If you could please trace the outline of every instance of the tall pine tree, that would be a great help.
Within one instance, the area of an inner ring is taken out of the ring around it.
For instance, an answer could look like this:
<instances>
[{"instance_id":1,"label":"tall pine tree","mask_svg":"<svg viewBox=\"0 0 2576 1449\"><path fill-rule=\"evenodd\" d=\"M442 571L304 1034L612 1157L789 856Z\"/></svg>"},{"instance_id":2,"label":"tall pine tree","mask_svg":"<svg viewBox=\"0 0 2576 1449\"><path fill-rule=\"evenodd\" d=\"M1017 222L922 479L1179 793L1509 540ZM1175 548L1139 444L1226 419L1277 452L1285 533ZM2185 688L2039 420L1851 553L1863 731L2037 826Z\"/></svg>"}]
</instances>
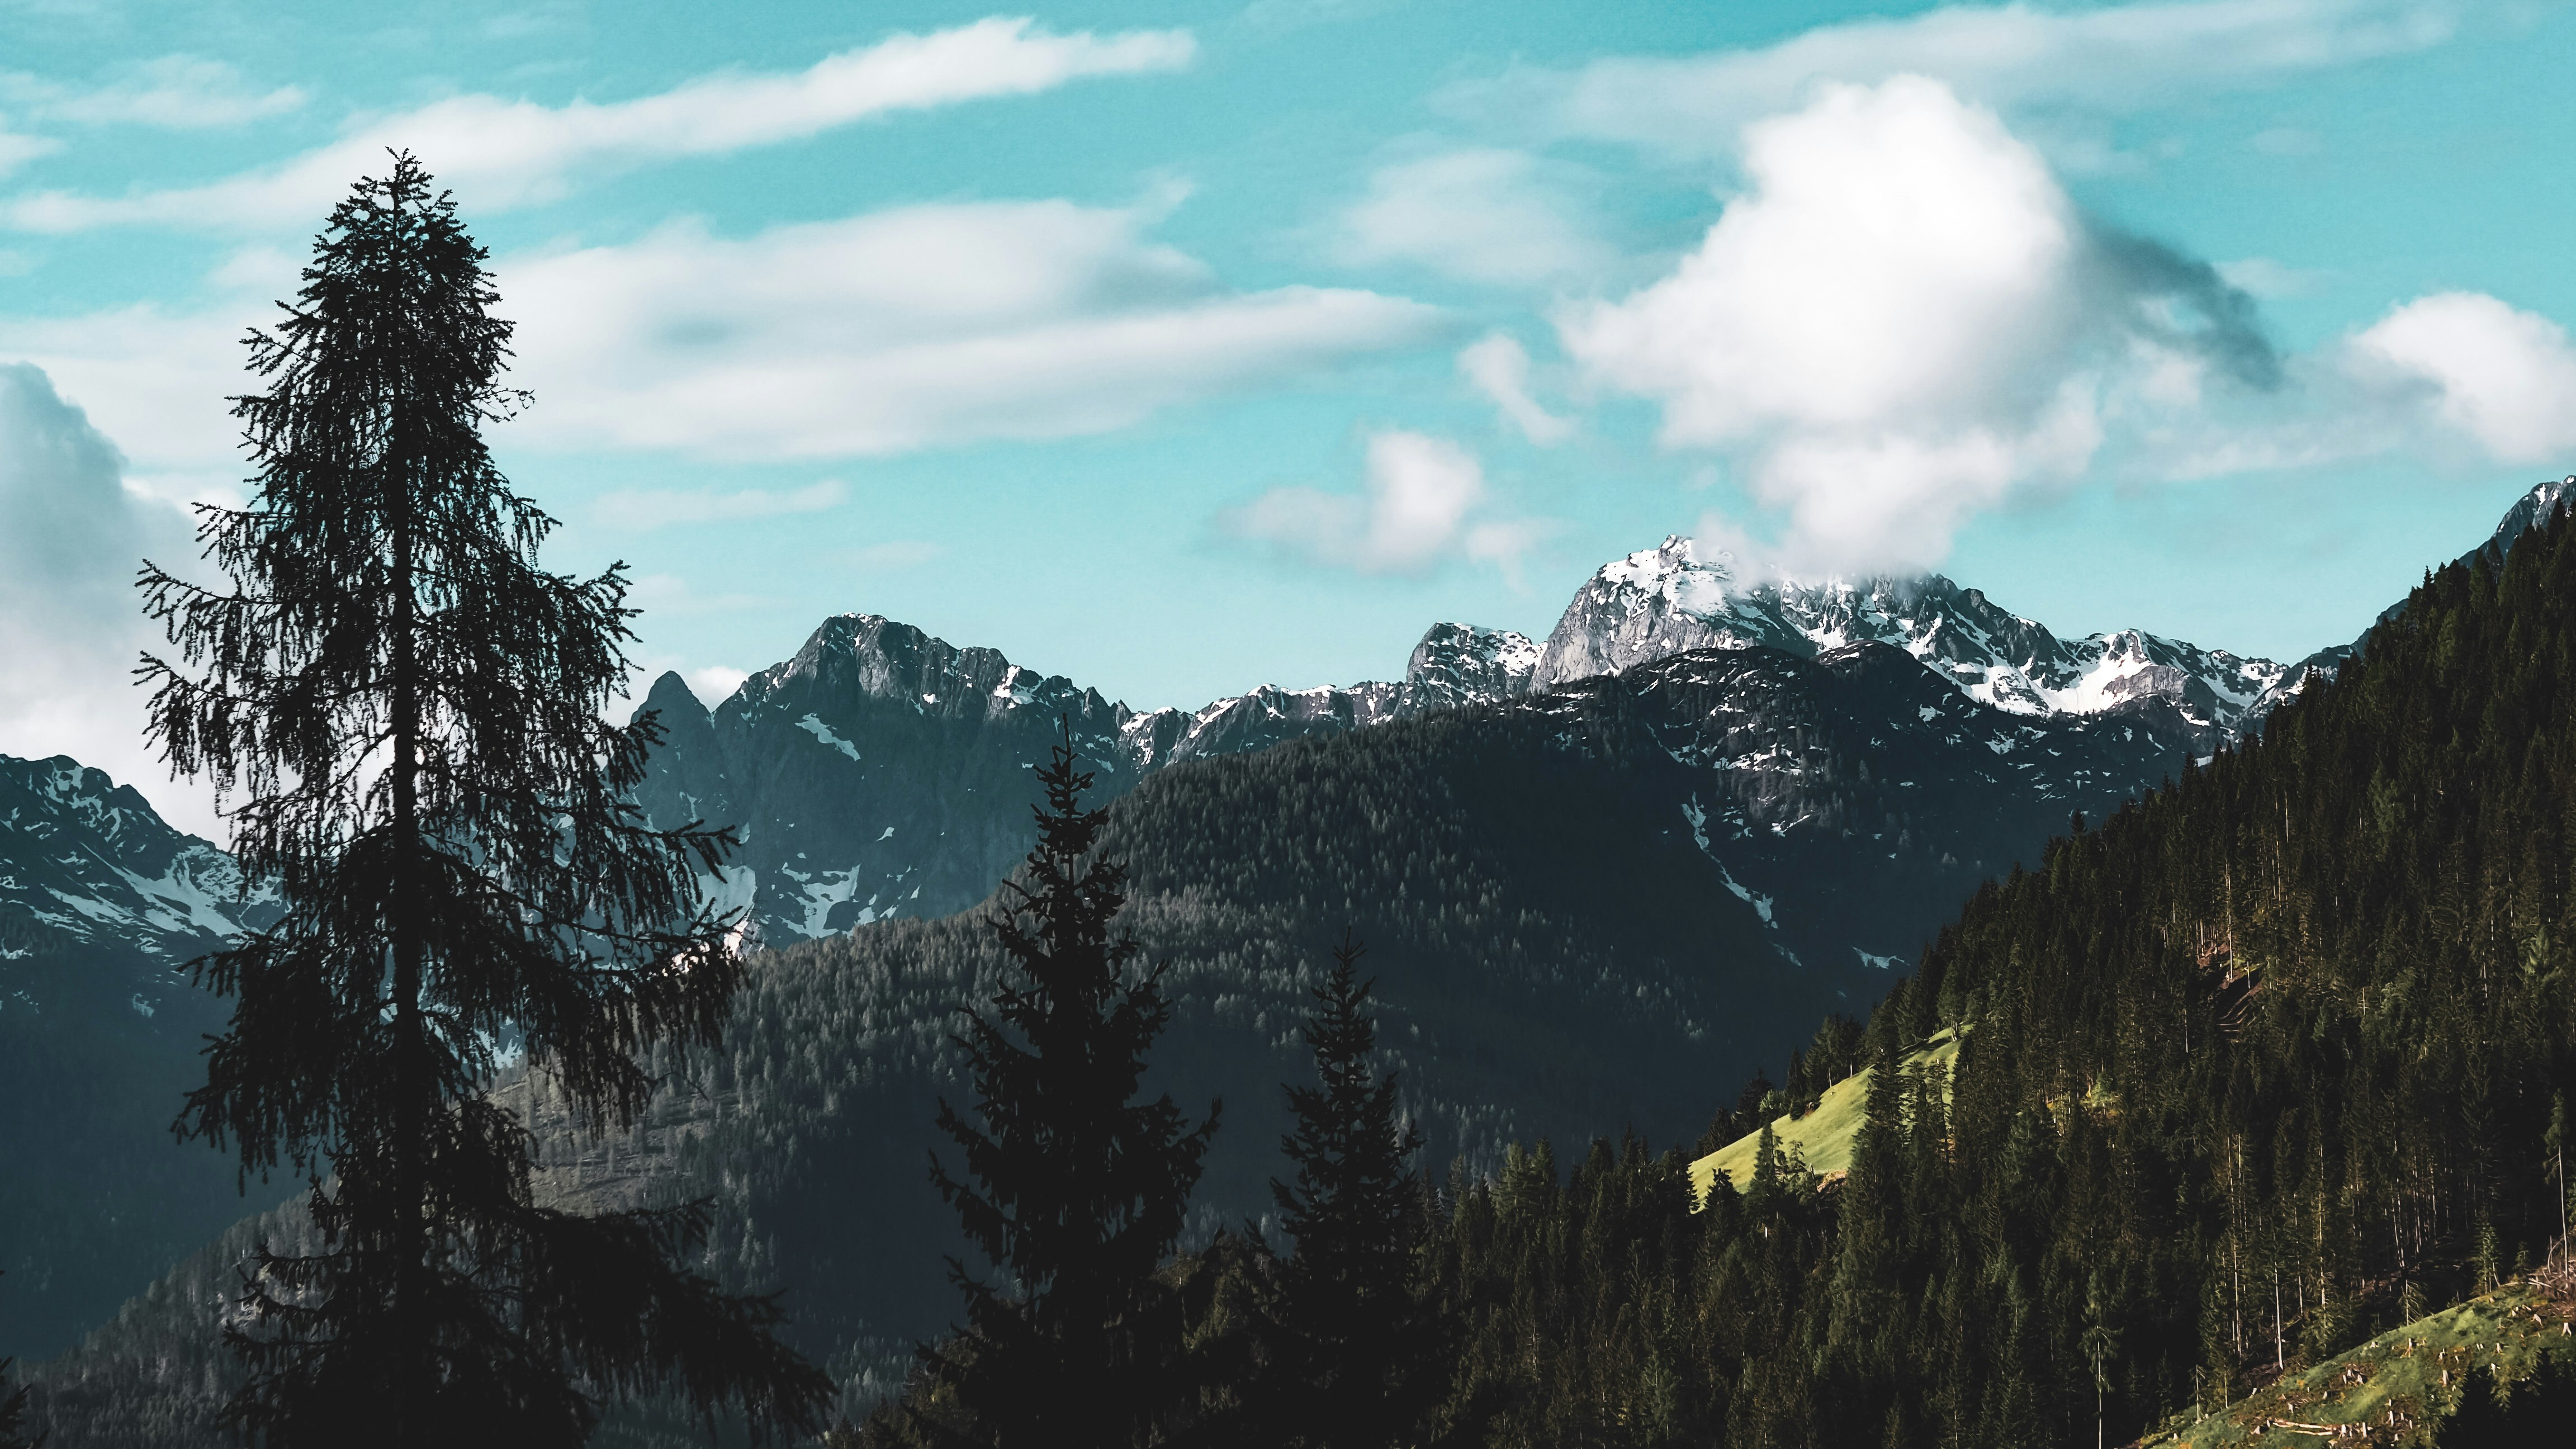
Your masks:
<instances>
[{"instance_id":1,"label":"tall pine tree","mask_svg":"<svg viewBox=\"0 0 2576 1449\"><path fill-rule=\"evenodd\" d=\"M662 1043L713 1044L742 971L696 885L731 845L724 832L649 829L629 802L657 727L602 722L627 673L623 568L584 581L539 571L535 555L554 522L507 486L479 434L524 401L499 385L512 326L494 316L485 256L416 161L404 154L338 205L279 324L248 339L261 392L234 400L259 475L248 507L204 509L198 538L231 590L207 591L147 564L141 585L186 667L149 658L154 735L176 772L210 777L228 806L244 877L280 892L283 918L199 965L201 980L236 1003L178 1126L237 1152L246 1175L287 1164L311 1177L317 1253L259 1252L230 1339L252 1372L225 1417L266 1444L581 1443L605 1400L674 1386L703 1410L733 1403L764 1423L810 1426L830 1384L771 1338L776 1310L684 1269L709 1226L702 1206L581 1217L533 1202L528 1127L487 1094L510 1039L580 1116L601 1128L631 1128L655 1087L638 1056Z\"/></svg>"},{"instance_id":2,"label":"tall pine tree","mask_svg":"<svg viewBox=\"0 0 2576 1449\"><path fill-rule=\"evenodd\" d=\"M1364 949L1348 938L1333 953L1334 969L1314 992L1319 1005L1302 1032L1314 1055L1320 1085L1285 1088L1295 1128L1282 1138L1282 1151L1296 1166L1296 1182L1270 1184L1294 1252L1283 1267L1278 1308L1283 1375L1275 1421L1289 1442L1314 1449L1367 1449L1411 1440L1449 1385L1438 1369L1439 1326L1417 1297L1412 1262L1420 1191L1406 1166L1423 1141L1410 1123L1400 1120L1396 1074L1376 1077L1373 1061L1376 1022L1368 1007L1374 982L1359 981L1354 965Z\"/></svg>"},{"instance_id":3,"label":"tall pine tree","mask_svg":"<svg viewBox=\"0 0 2576 1449\"><path fill-rule=\"evenodd\" d=\"M1154 1443L1187 1411L1193 1392L1182 1357L1183 1316L1176 1296L1154 1276L1175 1243L1222 1105L1193 1129L1169 1096L1137 1101L1147 1050L1171 1018L1160 984L1167 962L1141 968L1137 939L1112 925L1125 900L1125 867L1093 854L1106 812L1080 808L1094 775L1078 770L1069 732L1037 775L1046 800L1035 812L1040 837L992 926L1010 965L988 1015L970 1012L960 1044L970 1060L979 1128L943 1100L937 1123L963 1148L964 1181L933 1159L932 1179L1003 1282L987 1282L950 1262L969 1314L962 1337L921 1351L929 1394L917 1397L911 1427L935 1440L1023 1449L1097 1449ZM916 1407L924 1398L942 1412L935 1422Z\"/></svg>"}]
</instances>

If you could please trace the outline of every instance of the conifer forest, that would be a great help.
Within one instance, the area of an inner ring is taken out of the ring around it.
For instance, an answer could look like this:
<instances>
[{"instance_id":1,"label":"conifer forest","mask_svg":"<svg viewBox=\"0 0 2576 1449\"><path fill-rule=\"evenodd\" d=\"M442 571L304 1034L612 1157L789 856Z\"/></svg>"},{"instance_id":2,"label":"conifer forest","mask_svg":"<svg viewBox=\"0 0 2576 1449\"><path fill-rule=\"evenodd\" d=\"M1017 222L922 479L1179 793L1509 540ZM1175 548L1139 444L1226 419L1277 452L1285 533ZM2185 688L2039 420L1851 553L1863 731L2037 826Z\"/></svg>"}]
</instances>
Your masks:
<instances>
[{"instance_id":1,"label":"conifer forest","mask_svg":"<svg viewBox=\"0 0 2576 1449\"><path fill-rule=\"evenodd\" d=\"M2286 665L2134 631L2066 639L1925 568L1804 580L1676 535L1594 572L1549 636L1436 624L1394 679L1149 711L878 614L838 614L766 671L665 669L654 610L730 609L598 552L508 439L548 404L512 371L545 351L458 194L399 146L342 189L277 309L237 345L241 492L196 503L185 551L138 557L119 604L151 631L135 670L152 760L215 805L226 839L189 836L79 760L0 757L1 1449L800 1445L836 1449L2025 1449L2356 1443L2441 1449L2576 1439L2576 1120L2576 478L2540 485L2465 554L2442 546L2358 639ZM2314 382L2271 349L2241 278L2077 212L2093 287L2129 287L2134 336L2256 394ZM1423 438L1373 433L1369 466L1448 468L1462 558L1503 558L1500 493ZM1459 363L1534 446L1593 446L1535 400L1520 343L1498 330ZM1753 126L1747 187L1771 187L1798 117L1962 104L1916 75ZM1339 505L1285 486L1219 526L1325 550ZM1097 287L1214 306L1192 259L1165 247ZM1559 303L1568 349L1611 347L1632 316ZM1075 61L1108 75L1197 63L1169 39ZM1370 522L1353 578L1426 577ZM1135 201L1091 246L1126 245L1176 200ZM983 23L976 44L1080 43L1020 21ZM1747 221L1661 286L1735 266ZM933 230L988 202L957 200L906 215ZM734 245L676 222L656 246ZM764 484L746 517L807 508ZM697 507L643 488L630 511ZM1959 134L2010 142L1984 111Z\"/></svg>"}]
</instances>

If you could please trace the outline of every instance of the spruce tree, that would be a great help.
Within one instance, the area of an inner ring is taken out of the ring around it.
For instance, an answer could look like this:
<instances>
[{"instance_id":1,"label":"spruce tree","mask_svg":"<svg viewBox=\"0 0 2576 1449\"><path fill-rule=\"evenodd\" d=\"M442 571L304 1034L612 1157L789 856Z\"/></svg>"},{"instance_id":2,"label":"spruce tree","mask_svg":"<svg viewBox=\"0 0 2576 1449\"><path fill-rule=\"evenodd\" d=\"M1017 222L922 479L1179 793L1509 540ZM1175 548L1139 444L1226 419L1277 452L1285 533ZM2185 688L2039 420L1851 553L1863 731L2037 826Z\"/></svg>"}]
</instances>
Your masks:
<instances>
[{"instance_id":1,"label":"spruce tree","mask_svg":"<svg viewBox=\"0 0 2576 1449\"><path fill-rule=\"evenodd\" d=\"M1407 1441L1446 1387L1435 1372L1436 1325L1417 1300L1411 1267L1419 1200L1406 1164L1423 1143L1419 1132L1399 1118L1397 1074L1376 1077L1372 1061L1376 1024L1368 1005L1374 983L1357 980L1354 965L1364 949L1348 938L1333 953L1334 969L1314 993L1319 1006L1302 1031L1314 1057L1321 1086L1285 1088L1295 1128L1282 1138L1282 1152L1297 1166L1293 1185L1273 1180L1271 1189L1293 1250L1283 1269L1278 1313L1286 1392L1277 1408L1292 1444L1356 1449Z\"/></svg>"},{"instance_id":2,"label":"spruce tree","mask_svg":"<svg viewBox=\"0 0 2576 1449\"><path fill-rule=\"evenodd\" d=\"M251 1371L224 1418L266 1444L581 1443L607 1400L673 1386L705 1412L730 1403L764 1424L810 1426L830 1383L772 1339L773 1303L730 1295L685 1267L709 1228L704 1205L583 1216L534 1203L528 1127L488 1094L508 1041L586 1123L630 1129L656 1087L639 1058L662 1044L714 1044L742 971L697 886L732 844L725 831L649 828L630 802L657 726L602 721L627 672L623 566L584 580L539 571L535 558L554 521L508 487L479 435L525 400L499 386L510 340L477 245L407 153L336 207L282 319L247 339L262 391L234 400L258 477L246 508L203 508L198 539L230 590L201 589L147 563L140 584L183 663L145 657L155 739L176 772L212 779L246 880L276 888L284 915L196 968L235 1008L177 1127L237 1153L245 1176L287 1165L309 1177L318 1252L258 1251L227 1337Z\"/></svg>"},{"instance_id":3,"label":"spruce tree","mask_svg":"<svg viewBox=\"0 0 2576 1449\"><path fill-rule=\"evenodd\" d=\"M1154 1276L1176 1241L1222 1104L1192 1128L1169 1095L1137 1101L1147 1050L1171 1018L1161 983L1168 961L1140 968L1140 943L1113 923L1125 901L1125 866L1093 853L1107 812L1080 808L1095 776L1077 768L1069 729L1037 776L1046 802L1035 810L1039 838L991 924L1008 964L988 1015L970 1009L958 1044L969 1059L978 1127L942 1100L937 1123L963 1149L963 1180L933 1157L930 1177L1002 1281L985 1281L952 1258L949 1268L968 1309L964 1334L920 1351L927 1392L915 1396L910 1428L934 1440L1022 1449L1096 1449L1153 1443L1186 1411L1194 1390L1182 1359L1183 1316L1176 1295Z\"/></svg>"}]
</instances>

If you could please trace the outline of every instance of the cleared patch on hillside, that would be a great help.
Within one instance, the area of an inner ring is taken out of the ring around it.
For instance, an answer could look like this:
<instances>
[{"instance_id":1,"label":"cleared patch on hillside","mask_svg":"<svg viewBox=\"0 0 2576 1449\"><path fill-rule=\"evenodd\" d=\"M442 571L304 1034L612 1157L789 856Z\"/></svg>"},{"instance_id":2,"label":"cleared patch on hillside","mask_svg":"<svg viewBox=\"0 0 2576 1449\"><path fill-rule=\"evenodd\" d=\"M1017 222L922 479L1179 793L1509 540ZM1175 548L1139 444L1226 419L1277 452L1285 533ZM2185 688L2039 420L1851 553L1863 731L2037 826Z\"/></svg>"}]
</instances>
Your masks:
<instances>
[{"instance_id":1,"label":"cleared patch on hillside","mask_svg":"<svg viewBox=\"0 0 2576 1449\"><path fill-rule=\"evenodd\" d=\"M1783 1153L1794 1151L1809 1171L1825 1177L1848 1171L1857 1134L1865 1118L1872 1068L1865 1068L1827 1089L1814 1110L1799 1118L1783 1116L1773 1120L1772 1129ZM1756 1164L1760 1133L1755 1132L1691 1163L1693 1190L1704 1198L1720 1171L1726 1172L1740 1191L1750 1183ZM1925 1064L1936 1063L1949 1070L1959 1050L1960 1033L1947 1028L1902 1060L1907 1071L1920 1070Z\"/></svg>"},{"instance_id":2,"label":"cleared patch on hillside","mask_svg":"<svg viewBox=\"0 0 2576 1449\"><path fill-rule=\"evenodd\" d=\"M2178 1416L2182 1421L2143 1441L2139 1449L2204 1449L2252 1443L2268 1446L2339 1445L2448 1445L2444 1427L2473 1395L2509 1404L2549 1366L2563 1375L2576 1364L2576 1302L2569 1299L2566 1269L2556 1284L2521 1280L2390 1331L2338 1357L2281 1380L2205 1417Z\"/></svg>"}]
</instances>

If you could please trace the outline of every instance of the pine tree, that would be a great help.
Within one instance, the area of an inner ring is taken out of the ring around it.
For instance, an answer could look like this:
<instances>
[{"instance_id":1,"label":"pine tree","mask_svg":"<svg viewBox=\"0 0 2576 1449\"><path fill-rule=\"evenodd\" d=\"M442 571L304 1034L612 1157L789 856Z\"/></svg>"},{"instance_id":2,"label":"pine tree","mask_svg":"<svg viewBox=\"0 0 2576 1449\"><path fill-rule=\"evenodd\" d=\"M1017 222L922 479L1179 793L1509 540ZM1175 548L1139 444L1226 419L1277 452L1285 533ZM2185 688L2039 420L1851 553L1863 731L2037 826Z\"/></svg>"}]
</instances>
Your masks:
<instances>
[{"instance_id":1,"label":"pine tree","mask_svg":"<svg viewBox=\"0 0 2576 1449\"><path fill-rule=\"evenodd\" d=\"M1372 1063L1376 1024L1368 1005L1374 982L1359 982L1354 967L1364 948L1347 938L1333 953L1334 970L1314 992L1319 1007L1303 1029L1322 1085L1285 1088L1295 1130L1282 1137L1282 1152L1296 1165L1295 1182L1270 1184L1293 1253L1284 1266L1279 1311L1288 1394L1279 1411L1292 1443L1355 1449L1406 1441L1446 1387L1437 1372L1438 1327L1418 1301L1410 1265L1419 1203L1406 1165L1423 1141L1417 1129L1399 1118L1397 1074L1376 1078Z\"/></svg>"},{"instance_id":2,"label":"pine tree","mask_svg":"<svg viewBox=\"0 0 2576 1449\"><path fill-rule=\"evenodd\" d=\"M636 1123L655 1086L638 1057L663 1044L713 1044L742 973L696 885L732 843L723 831L648 828L629 801L657 726L611 727L600 715L627 675L623 566L584 581L539 571L534 557L554 522L507 486L479 435L524 400L499 386L509 338L477 246L414 158L398 154L389 177L363 180L329 218L296 303L248 345L264 391L234 400L259 477L247 508L204 508L198 539L232 591L207 591L147 564L141 586L189 671L147 656L154 737L176 772L211 778L229 811L244 877L280 892L283 918L197 966L200 980L236 1003L178 1129L238 1153L245 1176L288 1165L308 1176L321 1251L295 1257L260 1248L227 1337L252 1371L224 1417L266 1444L580 1443L607 1399L673 1386L708 1413L730 1402L764 1423L809 1426L830 1384L771 1338L778 1311L683 1269L709 1228L704 1205L583 1217L534 1204L527 1125L487 1095L509 1039L584 1121L622 1131Z\"/></svg>"},{"instance_id":3,"label":"pine tree","mask_svg":"<svg viewBox=\"0 0 2576 1449\"><path fill-rule=\"evenodd\" d=\"M1141 948L1131 932L1111 930L1125 897L1125 866L1092 856L1106 812L1079 807L1094 775L1077 770L1070 730L1037 776L1046 800L1036 811L1039 839L992 924L1011 973L997 989L991 1016L971 1011L959 1043L970 1063L980 1129L942 1100L937 1122L963 1149L964 1181L933 1157L931 1180L960 1215L967 1236L1005 1279L996 1285L949 1265L968 1309L964 1335L920 1351L928 1391L915 1399L955 1411L934 1424L916 1407L912 1428L948 1442L1095 1449L1151 1443L1193 1396L1182 1359L1183 1312L1154 1274L1176 1241L1222 1104L1193 1129L1169 1096L1136 1102L1148 1048L1170 1021L1161 981L1168 962L1136 970Z\"/></svg>"}]
</instances>

